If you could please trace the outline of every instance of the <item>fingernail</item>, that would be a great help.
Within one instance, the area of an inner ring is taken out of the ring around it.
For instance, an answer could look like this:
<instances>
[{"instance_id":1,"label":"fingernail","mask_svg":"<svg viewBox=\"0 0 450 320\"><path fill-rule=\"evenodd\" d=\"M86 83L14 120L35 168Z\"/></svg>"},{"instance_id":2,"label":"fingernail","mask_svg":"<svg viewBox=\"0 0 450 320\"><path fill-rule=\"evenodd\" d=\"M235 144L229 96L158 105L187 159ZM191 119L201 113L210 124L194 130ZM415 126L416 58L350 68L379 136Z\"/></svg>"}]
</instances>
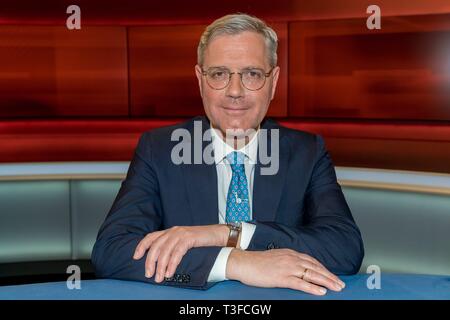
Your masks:
<instances>
[{"instance_id":1,"label":"fingernail","mask_svg":"<svg viewBox=\"0 0 450 320\"><path fill-rule=\"evenodd\" d=\"M150 272L148 271L145 272L145 277L150 278L151 276L150 277Z\"/></svg>"},{"instance_id":2,"label":"fingernail","mask_svg":"<svg viewBox=\"0 0 450 320\"><path fill-rule=\"evenodd\" d=\"M344 286L346 286L344 282L341 282L341 287L344 288L346 287Z\"/></svg>"},{"instance_id":3,"label":"fingernail","mask_svg":"<svg viewBox=\"0 0 450 320\"><path fill-rule=\"evenodd\" d=\"M338 283L334 283L336 284L334 286L336 290L340 291L344 288Z\"/></svg>"},{"instance_id":4,"label":"fingernail","mask_svg":"<svg viewBox=\"0 0 450 320\"><path fill-rule=\"evenodd\" d=\"M319 290L321 294L326 294L327 290L324 288L320 288Z\"/></svg>"}]
</instances>

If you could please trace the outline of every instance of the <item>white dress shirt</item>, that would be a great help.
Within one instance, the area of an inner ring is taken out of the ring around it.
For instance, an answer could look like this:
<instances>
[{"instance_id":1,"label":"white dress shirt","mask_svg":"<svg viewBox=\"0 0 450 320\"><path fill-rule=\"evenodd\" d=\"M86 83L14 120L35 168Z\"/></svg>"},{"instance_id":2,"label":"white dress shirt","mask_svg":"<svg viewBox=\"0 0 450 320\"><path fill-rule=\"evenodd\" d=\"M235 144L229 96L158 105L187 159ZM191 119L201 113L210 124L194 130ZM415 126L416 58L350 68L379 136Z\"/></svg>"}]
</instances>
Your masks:
<instances>
[{"instance_id":1,"label":"white dress shirt","mask_svg":"<svg viewBox=\"0 0 450 320\"><path fill-rule=\"evenodd\" d=\"M249 143L240 149L236 150L225 142L215 128L212 128L212 139L216 168L217 172L219 221L220 224L225 224L227 195L232 176L232 170L230 165L226 156L231 152L237 151L245 154L244 166L249 190L248 189L249 199L250 219L252 219L252 205L253 187L255 164L257 160L258 140L257 138L259 131L253 136ZM227 247L223 247L219 253L208 277L208 282L216 282L226 280L226 267L228 258L233 248ZM242 226L241 237L239 245L241 249L246 250L251 240L256 228L254 224L242 222Z\"/></svg>"}]
</instances>

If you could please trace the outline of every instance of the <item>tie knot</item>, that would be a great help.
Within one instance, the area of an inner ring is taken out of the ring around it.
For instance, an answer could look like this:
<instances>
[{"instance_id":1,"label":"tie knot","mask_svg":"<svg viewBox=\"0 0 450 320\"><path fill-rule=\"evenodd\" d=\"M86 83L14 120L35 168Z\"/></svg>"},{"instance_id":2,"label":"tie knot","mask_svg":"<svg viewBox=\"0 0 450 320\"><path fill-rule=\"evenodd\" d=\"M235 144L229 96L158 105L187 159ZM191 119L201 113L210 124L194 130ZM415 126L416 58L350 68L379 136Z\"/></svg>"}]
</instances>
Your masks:
<instances>
[{"instance_id":1,"label":"tie knot","mask_svg":"<svg viewBox=\"0 0 450 320\"><path fill-rule=\"evenodd\" d=\"M245 153L233 151L235 152L230 152L227 156L227 158L233 170L235 170L236 167L242 167L244 163L245 155Z\"/></svg>"}]
</instances>

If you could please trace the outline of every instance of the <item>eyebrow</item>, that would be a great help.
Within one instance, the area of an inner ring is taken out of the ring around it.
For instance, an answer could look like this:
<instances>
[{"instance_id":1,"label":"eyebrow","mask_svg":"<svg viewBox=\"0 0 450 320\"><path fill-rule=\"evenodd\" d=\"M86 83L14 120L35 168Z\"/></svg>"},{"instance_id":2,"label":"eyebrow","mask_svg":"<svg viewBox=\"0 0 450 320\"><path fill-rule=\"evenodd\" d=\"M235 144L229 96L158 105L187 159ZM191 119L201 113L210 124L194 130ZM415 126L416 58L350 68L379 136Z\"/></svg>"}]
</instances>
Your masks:
<instances>
[{"instance_id":1,"label":"eyebrow","mask_svg":"<svg viewBox=\"0 0 450 320\"><path fill-rule=\"evenodd\" d=\"M266 70L262 67L254 66L249 66L245 67L239 70L248 70L253 69ZM225 69L229 70L231 69L225 66L211 66L206 69Z\"/></svg>"}]
</instances>

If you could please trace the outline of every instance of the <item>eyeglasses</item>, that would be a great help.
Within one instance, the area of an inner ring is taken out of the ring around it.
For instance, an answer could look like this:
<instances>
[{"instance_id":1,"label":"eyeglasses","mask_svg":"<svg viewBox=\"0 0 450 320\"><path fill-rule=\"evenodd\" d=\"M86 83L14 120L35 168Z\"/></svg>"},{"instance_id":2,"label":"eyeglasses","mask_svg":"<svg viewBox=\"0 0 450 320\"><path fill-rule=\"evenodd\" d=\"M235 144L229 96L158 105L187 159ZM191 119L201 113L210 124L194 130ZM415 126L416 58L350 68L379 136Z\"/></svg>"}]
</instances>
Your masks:
<instances>
[{"instance_id":1,"label":"eyeglasses","mask_svg":"<svg viewBox=\"0 0 450 320\"><path fill-rule=\"evenodd\" d=\"M241 81L242 85L247 89L252 91L256 91L261 89L265 85L266 79L272 72L274 68L271 68L269 72L266 73L264 70L257 68L251 68L245 69L240 72L231 72L229 69L221 67L213 67L206 70L202 70L202 75L206 76L206 80L208 84L212 89L219 90L223 89L228 86L229 83L233 74L239 74Z\"/></svg>"}]
</instances>

